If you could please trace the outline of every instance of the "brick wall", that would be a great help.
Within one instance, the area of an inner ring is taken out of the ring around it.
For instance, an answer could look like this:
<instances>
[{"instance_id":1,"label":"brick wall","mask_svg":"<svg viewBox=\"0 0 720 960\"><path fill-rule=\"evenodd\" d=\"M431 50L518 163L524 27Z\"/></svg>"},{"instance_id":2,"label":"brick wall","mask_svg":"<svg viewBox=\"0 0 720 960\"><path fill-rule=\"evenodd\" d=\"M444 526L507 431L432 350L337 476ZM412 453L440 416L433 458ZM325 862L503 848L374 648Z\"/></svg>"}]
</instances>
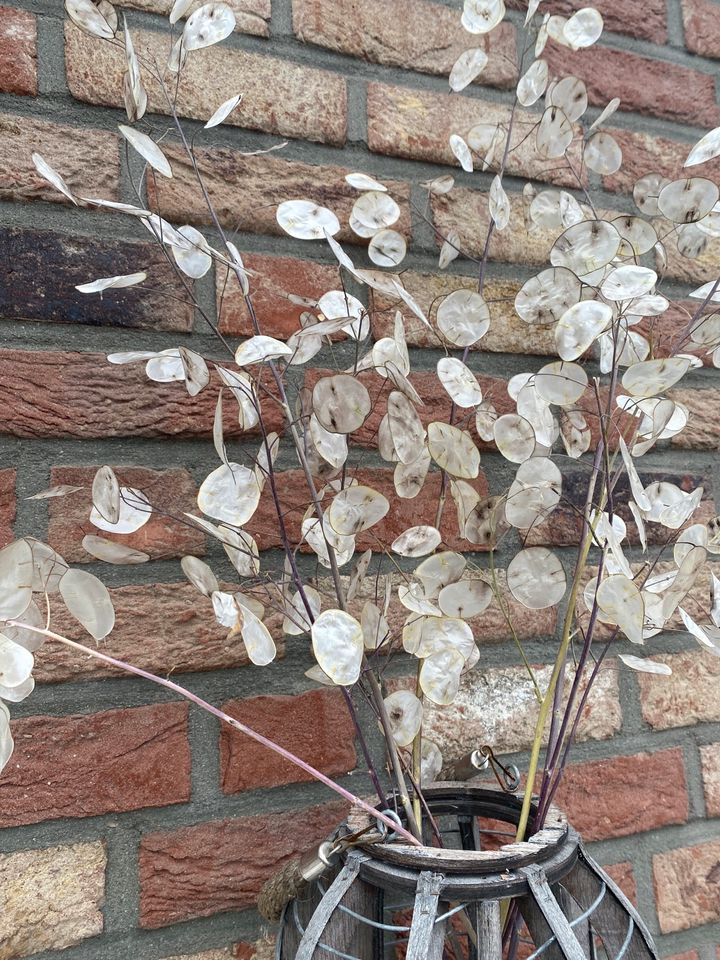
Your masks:
<instances>
[{"instance_id":1,"label":"brick wall","mask_svg":"<svg viewBox=\"0 0 720 960\"><path fill-rule=\"evenodd\" d=\"M52 483L87 483L96 464L113 463L124 480L189 505L207 470L214 401L206 392L194 401L103 359L108 351L189 345L211 357L217 345L178 297L178 284L146 237L120 218L66 205L35 174L29 153L38 148L74 189L131 202L126 153L119 147L116 124L123 121L119 55L64 23L60 0L21 0L0 8L0 334L0 544L25 533L46 539L68 559L95 568L82 548L85 509L23 499ZM157 690L49 646L38 656L38 690L13 712L16 753L0 781L0 959L61 955L68 960L210 960L249 955L260 926L252 904L262 881L286 858L310 845L342 811L326 792ZM466 45L454 0L233 0L239 30L229 41L198 56L179 100L193 132L227 94L242 90L245 100L226 125L201 138L200 162L223 225L238 232L246 265L263 275L254 288L265 333L284 337L297 325L299 311L278 290L316 297L335 283L335 266L321 247L317 264L304 261L309 247L277 235L273 204L289 197L313 197L347 214L353 198L343 174L358 169L384 178L402 206L399 228L411 242L405 284L425 308L442 292L473 284L471 263L460 260L441 277L432 226L412 212L425 205L418 181L451 171L447 134L508 113L516 69L519 3L489 42L484 82L450 98L443 76ZM661 957L718 960L720 951L720 663L677 633L652 642L675 671L670 679L630 675L610 660L590 701L560 801L658 936ZM366 791L339 692L309 690L307 644L287 642L271 669L252 669L211 618L209 605L184 582L176 557L213 551L200 533L158 516L130 539L154 558L144 568L102 568L118 612L111 651L145 668L182 677L196 691L304 756L357 791ZM623 171L590 183L604 208L630 211L633 178L649 169L676 176L691 142L720 119L716 77L720 47L720 3L705 0L601 0L608 32L599 46L582 54L548 51L552 67L584 77L594 108L618 94L623 102L611 125L625 153ZM448 757L474 746L477 733L524 764L535 714L504 619L492 607L473 624L482 649L480 666L462 682L459 721L438 711L430 722ZM522 215L493 244L487 299L494 300L492 329L470 362L500 404L506 376L538 365L553 346L545 331L519 323L505 303L544 256L522 233ZM709 368L692 375L681 393L694 418L675 444L643 460L644 473L705 482L704 516L710 517L720 432L720 378ZM454 220L471 252L484 241L488 180L452 168L460 188L434 201L429 215L440 230ZM207 223L181 155L168 142L176 178L157 184L157 199L169 220ZM160 281L149 292L82 300L74 283L130 270L150 260ZM159 52L169 0L128 0L126 13L138 49ZM548 663L557 626L553 611L529 612L512 603L517 629L534 663ZM670 254L668 272L678 298L717 268L719 243L694 262ZM443 404L421 368L435 363L422 330L407 319L418 388L431 412ZM563 177L523 150L513 156L505 186L517 193L528 175L563 183ZM577 529L570 510L536 533L537 540L571 552ZM241 301L228 295L218 319L228 337L249 331ZM252 524L268 565L279 544L271 515L261 509ZM202 307L214 316L224 278L208 275L196 285ZM385 522L400 530L434 507L428 486L422 500ZM482 465L491 488L504 476L502 461L488 449ZM298 495L291 470L279 482L289 509ZM246 157L281 138L290 140L282 152ZM375 487L390 482L388 472L369 466ZM551 0L546 8L563 13L582 4ZM149 86L150 110L163 113L158 91ZM382 337L388 312L377 314L374 335ZM154 114L148 122L160 134L168 119Z\"/></svg>"}]
</instances>

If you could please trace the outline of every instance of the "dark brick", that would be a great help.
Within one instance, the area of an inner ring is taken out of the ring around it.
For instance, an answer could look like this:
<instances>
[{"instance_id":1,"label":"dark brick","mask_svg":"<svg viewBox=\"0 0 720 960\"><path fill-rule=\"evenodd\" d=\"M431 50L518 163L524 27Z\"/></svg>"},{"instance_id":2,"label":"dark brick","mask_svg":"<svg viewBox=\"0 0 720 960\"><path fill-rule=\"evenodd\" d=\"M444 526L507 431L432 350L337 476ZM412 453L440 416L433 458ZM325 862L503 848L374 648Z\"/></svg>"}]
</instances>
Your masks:
<instances>
[{"instance_id":1,"label":"dark brick","mask_svg":"<svg viewBox=\"0 0 720 960\"><path fill-rule=\"evenodd\" d=\"M13 229L0 232L0 258L5 265L4 281L0 288L0 316L8 320L30 320L189 331L193 321L193 306L187 301L187 293L156 243L132 243L102 237L94 238L44 231ZM134 273L146 270L148 277L144 283L121 289L110 289L101 294L82 294L74 286L99 278Z\"/></svg>"}]
</instances>

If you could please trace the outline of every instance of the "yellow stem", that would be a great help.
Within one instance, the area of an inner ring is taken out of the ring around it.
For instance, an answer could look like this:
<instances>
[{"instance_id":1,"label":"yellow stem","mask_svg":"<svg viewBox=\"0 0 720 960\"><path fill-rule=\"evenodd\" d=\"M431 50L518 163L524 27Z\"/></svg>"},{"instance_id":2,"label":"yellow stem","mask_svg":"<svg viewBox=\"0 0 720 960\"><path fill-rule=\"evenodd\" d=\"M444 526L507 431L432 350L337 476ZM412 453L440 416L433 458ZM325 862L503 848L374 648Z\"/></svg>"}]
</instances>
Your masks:
<instances>
[{"instance_id":1,"label":"yellow stem","mask_svg":"<svg viewBox=\"0 0 720 960\"><path fill-rule=\"evenodd\" d=\"M422 724L413 741L412 750L412 766L413 780L419 789L421 786L421 768L422 746ZM422 824L422 814L420 798L416 792L413 799L413 810L417 824ZM416 695L422 702L423 698L423 693L420 683L420 672L422 663L418 660L416 675Z\"/></svg>"},{"instance_id":2,"label":"yellow stem","mask_svg":"<svg viewBox=\"0 0 720 960\"><path fill-rule=\"evenodd\" d=\"M528 824L531 803L545 726L554 697L555 689L560 676L572 635L572 625L581 581L593 539L595 529L605 502L604 491L600 506L582 544L564 620L562 639L547 690L541 704L533 741L521 814L517 829L516 838L519 842L524 840Z\"/></svg>"}]
</instances>

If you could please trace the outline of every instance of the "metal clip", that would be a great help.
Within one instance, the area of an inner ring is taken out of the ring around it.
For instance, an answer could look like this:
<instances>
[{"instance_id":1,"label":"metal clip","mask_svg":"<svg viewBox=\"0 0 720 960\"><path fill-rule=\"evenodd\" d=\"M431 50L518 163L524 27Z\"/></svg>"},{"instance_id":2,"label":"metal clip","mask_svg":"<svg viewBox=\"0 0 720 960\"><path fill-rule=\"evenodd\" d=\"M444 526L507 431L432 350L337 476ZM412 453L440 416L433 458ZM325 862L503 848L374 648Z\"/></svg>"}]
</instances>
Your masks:
<instances>
[{"instance_id":1,"label":"metal clip","mask_svg":"<svg viewBox=\"0 0 720 960\"><path fill-rule=\"evenodd\" d=\"M484 770L490 768L501 789L505 792L514 792L520 785L520 773L516 765L512 764L505 766L497 757L489 745L483 745L456 762L453 771L454 778L458 780L467 780Z\"/></svg>"},{"instance_id":2,"label":"metal clip","mask_svg":"<svg viewBox=\"0 0 720 960\"><path fill-rule=\"evenodd\" d=\"M298 868L301 875L306 881L311 882L322 876L336 862L339 851L338 845L330 841L324 841L316 848L304 854L300 861Z\"/></svg>"},{"instance_id":3,"label":"metal clip","mask_svg":"<svg viewBox=\"0 0 720 960\"><path fill-rule=\"evenodd\" d=\"M397 839L397 835L395 832L389 833L389 829L383 821L377 819L377 828L380 834L381 842L390 841ZM403 825L400 817L396 811L391 809L387 809L380 811L384 816L395 822L401 829Z\"/></svg>"}]
</instances>

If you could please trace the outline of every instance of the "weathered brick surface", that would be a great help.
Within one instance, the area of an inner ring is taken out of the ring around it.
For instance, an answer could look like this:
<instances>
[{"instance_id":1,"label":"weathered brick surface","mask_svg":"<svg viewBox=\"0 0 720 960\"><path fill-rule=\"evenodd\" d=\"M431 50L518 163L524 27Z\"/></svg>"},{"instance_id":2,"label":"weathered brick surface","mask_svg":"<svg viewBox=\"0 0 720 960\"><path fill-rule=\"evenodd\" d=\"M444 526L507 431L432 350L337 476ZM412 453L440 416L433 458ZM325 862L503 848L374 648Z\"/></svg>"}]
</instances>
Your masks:
<instances>
[{"instance_id":1,"label":"weathered brick surface","mask_svg":"<svg viewBox=\"0 0 720 960\"><path fill-rule=\"evenodd\" d=\"M352 0L293 0L293 26L297 39L374 62L425 73L448 75L456 59L470 45L468 33L462 28L457 10L422 0L395 0L391 17L383 0L366 0L362 5ZM517 75L517 59L514 27L507 21L489 34L473 38L473 44L488 53L489 61L477 82L503 87L511 86Z\"/></svg>"},{"instance_id":2,"label":"weathered brick surface","mask_svg":"<svg viewBox=\"0 0 720 960\"><path fill-rule=\"evenodd\" d=\"M226 0L235 14L237 31L254 35L266 37L269 35L269 24L271 12L270 0ZM131 8L166 16L172 8L174 0L125 0L124 5ZM202 5L202 0L196 0L188 9L188 15Z\"/></svg>"},{"instance_id":3,"label":"weathered brick surface","mask_svg":"<svg viewBox=\"0 0 720 960\"><path fill-rule=\"evenodd\" d=\"M439 389L437 376L435 372L420 371L408 377L423 401L423 406L418 408L418 414L424 425L436 420L449 419L451 402L444 390ZM387 396L390 390L387 379L383 382L375 373L364 372L359 375L360 382L364 383L374 401L374 406L361 428L352 435L352 440L363 446L374 448L377 446L377 433L381 419L387 411ZM515 409L507 393L506 380L500 377L484 376L476 371L477 378L483 392L483 396L493 402L499 414L503 414ZM328 369L306 369L305 384L310 390L321 376L330 375ZM480 449L492 449L495 445L480 441L475 431L475 425L473 421L466 426Z\"/></svg>"},{"instance_id":4,"label":"weathered brick surface","mask_svg":"<svg viewBox=\"0 0 720 960\"><path fill-rule=\"evenodd\" d=\"M295 696L263 696L226 702L222 708L234 718L286 748L330 777L349 773L356 765L353 724L342 694L336 690L315 690ZM298 767L271 754L267 749L224 724L220 738L222 792L229 794L251 789L308 781L313 779Z\"/></svg>"},{"instance_id":5,"label":"weathered brick surface","mask_svg":"<svg viewBox=\"0 0 720 960\"><path fill-rule=\"evenodd\" d=\"M622 7L610 0L599 0L594 5L603 17L605 30L624 34L661 44L667 42L667 22L666 9L662 0L624 0ZM573 0L551 0L544 9L548 12L569 16L579 8Z\"/></svg>"},{"instance_id":6,"label":"weathered brick surface","mask_svg":"<svg viewBox=\"0 0 720 960\"><path fill-rule=\"evenodd\" d=\"M486 669L476 668L463 676L457 698L451 707L439 708L426 703L424 719L427 738L438 744L446 763L456 760L477 747L478 730L482 730L482 737L499 752L509 752L527 749L531 746L539 707L530 680L523 666ZM622 724L616 664L608 663L601 671L588 699L578 730L579 740L608 739L618 732ZM535 668L535 676L541 691L547 686L552 667ZM414 677L388 680L388 689L414 688Z\"/></svg>"},{"instance_id":7,"label":"weathered brick surface","mask_svg":"<svg viewBox=\"0 0 720 960\"><path fill-rule=\"evenodd\" d=\"M272 814L203 823L173 832L144 835L140 846L141 925L146 928L155 928L195 917L207 916L224 911L253 907L262 884L290 859L297 856L325 837L343 817L346 809L342 803L334 802L296 812Z\"/></svg>"},{"instance_id":8,"label":"weathered brick surface","mask_svg":"<svg viewBox=\"0 0 720 960\"><path fill-rule=\"evenodd\" d=\"M162 675L236 668L250 663L239 638L228 638L228 630L217 625L210 601L187 582L127 586L109 588L117 619L112 633L101 650L138 667ZM34 675L39 684L124 675L116 669L90 657L85 657L62 645L47 643L37 656ZM86 633L59 601L52 603L52 621L57 632L83 643L91 643ZM278 614L266 617L281 657L284 649Z\"/></svg>"},{"instance_id":9,"label":"weathered brick surface","mask_svg":"<svg viewBox=\"0 0 720 960\"><path fill-rule=\"evenodd\" d=\"M672 303L665 313L657 317L646 317L637 325L636 330L648 338L653 344L654 356L659 357L670 356L678 352L678 344L684 340L684 333L697 309L699 301L687 300ZM689 349L683 345L683 352L690 353L699 358L706 367L713 368L712 357L712 350L709 354L706 347Z\"/></svg>"},{"instance_id":10,"label":"weathered brick surface","mask_svg":"<svg viewBox=\"0 0 720 960\"><path fill-rule=\"evenodd\" d=\"M614 97L621 97L621 109L635 111L659 118L708 127L715 126L720 118L720 110L716 102L713 75L665 60L653 59L630 52L598 46L575 52L551 42L543 55L551 67L551 72L558 76L574 75L583 79L587 86L589 103L603 107Z\"/></svg>"},{"instance_id":11,"label":"weathered brick surface","mask_svg":"<svg viewBox=\"0 0 720 960\"><path fill-rule=\"evenodd\" d=\"M505 570L496 570L496 581L506 610L518 640L535 639L554 635L557 622L557 608L548 608L541 610L530 610L514 599L507 589ZM483 613L468 620L476 641L480 646L513 639L513 634L497 601L493 600ZM408 612L398 601L396 591L401 582L400 575L393 575L393 597L389 605L386 618L394 639L399 640ZM355 618L360 618L363 606L369 600L375 603L382 602L374 577L368 577L359 588L355 598L348 603L348 610ZM337 605L331 577L322 577L312 581L323 597L323 608ZM492 585L492 576L487 570L472 574Z\"/></svg>"},{"instance_id":12,"label":"weathered brick surface","mask_svg":"<svg viewBox=\"0 0 720 960\"><path fill-rule=\"evenodd\" d=\"M688 817L688 799L682 750L674 749L570 765L566 770L557 795L557 802L586 841L601 840L654 830L666 825L686 822Z\"/></svg>"},{"instance_id":13,"label":"weathered brick surface","mask_svg":"<svg viewBox=\"0 0 720 960\"><path fill-rule=\"evenodd\" d=\"M689 412L689 421L681 433L672 438L670 445L682 449L715 451L720 448L720 419L715 416L708 416L708 411L719 409L720 399L720 389L715 388L681 389L668 392L671 398L686 405Z\"/></svg>"},{"instance_id":14,"label":"weathered brick surface","mask_svg":"<svg viewBox=\"0 0 720 960\"><path fill-rule=\"evenodd\" d=\"M194 398L189 397L182 383L160 384L147 380L142 363L119 366L108 364L104 354L52 351L2 350L0 354L0 406L5 412L0 428L4 433L25 438L68 437L83 439L135 436L154 437L173 436L177 438L210 435L218 392L210 387ZM281 419L274 404L268 406L266 423L271 431L281 429ZM226 437L238 432L237 417L227 403Z\"/></svg>"},{"instance_id":15,"label":"weathered brick surface","mask_svg":"<svg viewBox=\"0 0 720 960\"><path fill-rule=\"evenodd\" d=\"M69 203L62 194L40 177L31 159L32 151L39 152L63 177L68 186L79 195L112 200L118 200L119 163L117 137L113 133L76 126L68 126L11 114L1 114L0 119L0 197L4 199L21 200L43 199L63 203Z\"/></svg>"},{"instance_id":16,"label":"weathered brick surface","mask_svg":"<svg viewBox=\"0 0 720 960\"><path fill-rule=\"evenodd\" d=\"M221 949L205 951L200 953L177 955L162 958L162 960L231 960L229 959L238 955L230 949L232 948L221 948Z\"/></svg>"},{"instance_id":17,"label":"weathered brick surface","mask_svg":"<svg viewBox=\"0 0 720 960\"><path fill-rule=\"evenodd\" d=\"M460 248L466 253L478 257L482 256L490 222L487 193L461 188L455 188L450 194L432 198L432 210L435 224L442 236L447 236L451 230L455 230L458 236ZM525 224L522 200L518 194L509 194L511 213L510 224L502 231L494 231L489 248L489 259L521 264L539 268L547 265L549 252L558 232L540 228L533 224L529 230Z\"/></svg>"},{"instance_id":18,"label":"weathered brick surface","mask_svg":"<svg viewBox=\"0 0 720 960\"><path fill-rule=\"evenodd\" d=\"M237 960L272 960L275 955L276 943L276 934L265 931L258 941L252 942L242 941L234 945L232 956Z\"/></svg>"},{"instance_id":19,"label":"weathered brick surface","mask_svg":"<svg viewBox=\"0 0 720 960\"><path fill-rule=\"evenodd\" d=\"M372 83L368 87L368 145L373 152L419 160L459 165L449 146L449 136L454 132L466 138L469 131L478 124L496 125L506 130L511 116L509 107L482 100L457 95L433 93L411 88ZM537 116L518 108L515 117L513 131L513 149L508 158L507 172L519 176L530 176L553 183L576 187L577 179L566 166L555 161L545 161L537 154L532 128L537 122ZM579 152L574 148L569 155L575 167L579 170Z\"/></svg>"},{"instance_id":20,"label":"weathered brick surface","mask_svg":"<svg viewBox=\"0 0 720 960\"><path fill-rule=\"evenodd\" d=\"M698 257L692 259L685 257L678 251L676 236L672 233L666 240L667 265L666 272L667 277L695 286L715 278L716 266L720 252L720 239L710 238L707 244ZM660 231L665 234L669 225L666 221L660 220Z\"/></svg>"},{"instance_id":21,"label":"weathered brick surface","mask_svg":"<svg viewBox=\"0 0 720 960\"><path fill-rule=\"evenodd\" d=\"M481 351L542 354L556 354L552 327L527 324L518 317L513 306L515 296L522 285L520 281L492 277L485 280L483 291L490 313L491 321L489 330L471 349L472 353ZM398 299L393 298L386 294L370 291L373 334L376 339L393 335L395 311L400 310L404 318L407 343L413 346L436 348L444 340L436 327L434 333ZM444 297L459 289L478 290L477 276L462 276L445 273L421 273L407 269L402 275L403 284L424 311L435 328L437 308Z\"/></svg>"},{"instance_id":22,"label":"weathered brick surface","mask_svg":"<svg viewBox=\"0 0 720 960\"><path fill-rule=\"evenodd\" d=\"M430 473L420 494L415 499L400 499L394 493L393 470L389 468L362 468L351 473L361 483L367 484L392 500L392 508L385 517L369 531L358 535L356 539L357 550L379 549L378 541L389 543L411 526L421 523L433 524L440 492L441 477L438 471ZM301 535L301 523L308 504L308 495L303 473L299 469L278 473L276 479L278 492L291 542L298 543ZM275 507L271 497L267 494L262 499L255 516L246 525L256 539L261 550L281 546ZM456 510L449 508L444 512L441 530L444 540L451 549L477 549L459 538ZM473 483L481 496L489 494L486 479L482 475Z\"/></svg>"},{"instance_id":23,"label":"weathered brick surface","mask_svg":"<svg viewBox=\"0 0 720 960\"><path fill-rule=\"evenodd\" d=\"M563 499L547 519L533 526L527 533L527 542L531 545L569 546L579 544L582 528L581 511L587 495L587 474L568 468L563 474ZM680 473L676 471L646 470L642 460L638 463L641 480L646 486L654 482L671 482L687 492L703 485L703 499L687 524L709 521L718 513L712 497L712 478L706 474ZM627 478L623 476L619 480L615 490L616 513L626 522L628 543L639 544L637 527L627 505L632 496ZM646 528L647 542L656 546L664 545L667 540L667 529L657 523L647 523Z\"/></svg>"},{"instance_id":24,"label":"weathered brick surface","mask_svg":"<svg viewBox=\"0 0 720 960\"><path fill-rule=\"evenodd\" d=\"M342 228L336 239L363 244L368 243L352 232L347 225L351 209L359 194L344 181L349 168L284 160L273 156L246 157L236 151L223 149L207 150L197 149L196 157L208 194L221 224L233 231L278 235L284 235L276 220L277 204L289 199L307 199L330 208L339 217ZM149 186L151 202L158 203L166 217L174 221L189 220L203 224L211 222L207 207L197 189L197 181L187 158L176 149L167 149L166 153L173 164L174 176L172 180L157 177ZM407 184L391 180L383 180L388 189L401 208L401 217L393 228L410 238L409 188Z\"/></svg>"},{"instance_id":25,"label":"weathered brick surface","mask_svg":"<svg viewBox=\"0 0 720 960\"><path fill-rule=\"evenodd\" d=\"M256 276L250 278L250 288L254 308L263 334L285 339L300 328L300 316L304 308L291 302L287 293L317 301L326 291L340 288L339 267L294 258L249 254L242 260L248 270L255 271ZM217 272L217 298L221 328L224 333L247 336L254 332L244 298L234 275L220 268Z\"/></svg>"},{"instance_id":26,"label":"weathered brick surface","mask_svg":"<svg viewBox=\"0 0 720 960\"><path fill-rule=\"evenodd\" d=\"M673 671L672 676L664 678L662 683L655 682L651 675L638 674L643 718L654 729L666 729L706 722L716 722L720 720L720 699L717 695L718 683L720 676L720 660L697 647L686 652L675 654L654 654L653 659L669 664Z\"/></svg>"},{"instance_id":27,"label":"weathered brick surface","mask_svg":"<svg viewBox=\"0 0 720 960\"><path fill-rule=\"evenodd\" d=\"M136 533L121 535L102 531L101 535L149 553L153 557L166 557L205 552L206 535L197 528L182 521L184 512L196 509L196 486L189 472L181 468L157 471L142 467L118 467L116 471L120 484L141 490L155 508L150 519ZM62 499L51 499L48 506L49 514L48 541L68 562L89 562L91 558L80 545L85 534L99 532L89 520L91 505L90 489L97 467L54 467L51 472L51 484L83 485L87 490Z\"/></svg>"},{"instance_id":28,"label":"weathered brick surface","mask_svg":"<svg viewBox=\"0 0 720 960\"><path fill-rule=\"evenodd\" d=\"M31 95L37 94L37 36L36 17L29 12L2 6L0 10L0 92L12 94Z\"/></svg>"},{"instance_id":29,"label":"weathered brick surface","mask_svg":"<svg viewBox=\"0 0 720 960\"><path fill-rule=\"evenodd\" d=\"M700 751L707 815L716 817L720 816L720 742L701 746Z\"/></svg>"},{"instance_id":30,"label":"weathered brick surface","mask_svg":"<svg viewBox=\"0 0 720 960\"><path fill-rule=\"evenodd\" d=\"M603 868L625 895L633 904L637 905L637 890L633 867L632 863L626 861L617 864L605 865Z\"/></svg>"},{"instance_id":31,"label":"weathered brick surface","mask_svg":"<svg viewBox=\"0 0 720 960\"><path fill-rule=\"evenodd\" d=\"M16 514L16 470L12 468L0 469L0 547L13 540L13 526Z\"/></svg>"},{"instance_id":32,"label":"weathered brick surface","mask_svg":"<svg viewBox=\"0 0 720 960\"><path fill-rule=\"evenodd\" d=\"M720 29L718 22L716 5L709 0L682 0L682 13L686 47L693 52L704 56L716 58L720 57Z\"/></svg>"},{"instance_id":33,"label":"weathered brick surface","mask_svg":"<svg viewBox=\"0 0 720 960\"><path fill-rule=\"evenodd\" d=\"M345 79L326 71L292 64L285 60L219 45L189 53L178 91L177 108L180 115L195 119L208 119L224 98L217 91L236 90L243 92L243 101L224 122L273 134L340 145L345 141L347 116ZM77 99L105 106L122 107L122 75L126 67L122 50L90 37L68 22L65 31L65 57L67 80L70 91ZM162 64L167 58L167 42L164 34L136 30L133 40L137 53ZM144 75L150 110L161 113L169 113L166 97L158 84L148 75Z\"/></svg>"},{"instance_id":34,"label":"weathered brick surface","mask_svg":"<svg viewBox=\"0 0 720 960\"><path fill-rule=\"evenodd\" d=\"M106 856L103 842L96 841L0 855L0 955L5 960L12 960L49 950L61 950L75 945L102 932L104 923L101 909L104 903Z\"/></svg>"},{"instance_id":35,"label":"weathered brick surface","mask_svg":"<svg viewBox=\"0 0 720 960\"><path fill-rule=\"evenodd\" d=\"M603 186L610 190L629 193L638 179L650 172L657 172L670 179L684 177L683 165L693 145L693 142L652 135L644 132L608 126L607 131L616 139L622 150L623 160L621 168L614 174L603 176ZM702 176L717 180L720 175L720 161L716 160L694 166L694 176Z\"/></svg>"},{"instance_id":36,"label":"weathered brick surface","mask_svg":"<svg viewBox=\"0 0 720 960\"><path fill-rule=\"evenodd\" d=\"M653 870L656 902L660 927L663 934L687 929L720 920L720 839L705 843L672 850L653 856Z\"/></svg>"},{"instance_id":37,"label":"weathered brick surface","mask_svg":"<svg viewBox=\"0 0 720 960\"><path fill-rule=\"evenodd\" d=\"M516 315L513 303L522 282L492 277L486 279L483 290L491 318L490 328L483 338L471 347L471 353L483 351L551 355L556 353L552 327L527 324ZM437 328L434 333L399 300L371 290L373 335L377 338L393 335L395 310L400 310L404 317L406 338L409 345L436 348L443 339ZM435 327L437 308L443 298L458 289L477 290L477 277L438 273L428 274L407 270L402 273L403 284L422 308Z\"/></svg>"},{"instance_id":38,"label":"weathered brick surface","mask_svg":"<svg viewBox=\"0 0 720 960\"><path fill-rule=\"evenodd\" d=\"M698 622L706 622L709 618L709 602L712 586L710 569L705 566L682 603L683 609ZM579 596L576 609L578 620L583 627L587 626L590 614L582 597ZM611 638L614 629L611 625L598 622L595 628L594 638L606 640ZM668 630L685 633L685 627L679 614L676 610L668 620L666 625ZM672 561L658 561L652 569L659 574L671 574L676 568ZM665 676L655 676L639 674L640 677L644 676L649 688L654 684L661 687L671 679ZM587 566L582 582L583 587L597 576L597 566ZM636 576L644 577L646 570L640 562L630 565ZM654 658L655 652L647 654Z\"/></svg>"},{"instance_id":39,"label":"weathered brick surface","mask_svg":"<svg viewBox=\"0 0 720 960\"><path fill-rule=\"evenodd\" d=\"M37 230L9 229L0 234L0 258L8 267L0 293L0 317L7 319L145 328L189 332L193 322L193 310L183 286L156 243L133 243L107 238L97 238ZM78 293L75 286L97 278L140 272L148 272L148 281L131 287L105 291L103 295Z\"/></svg>"},{"instance_id":40,"label":"weathered brick surface","mask_svg":"<svg viewBox=\"0 0 720 960\"><path fill-rule=\"evenodd\" d=\"M188 801L190 797L190 754L187 736L188 704L180 703L63 717L41 716L15 721L12 728L16 746L13 756L0 777L0 826L17 826L65 817L83 817L134 810L146 807L161 807Z\"/></svg>"}]
</instances>

